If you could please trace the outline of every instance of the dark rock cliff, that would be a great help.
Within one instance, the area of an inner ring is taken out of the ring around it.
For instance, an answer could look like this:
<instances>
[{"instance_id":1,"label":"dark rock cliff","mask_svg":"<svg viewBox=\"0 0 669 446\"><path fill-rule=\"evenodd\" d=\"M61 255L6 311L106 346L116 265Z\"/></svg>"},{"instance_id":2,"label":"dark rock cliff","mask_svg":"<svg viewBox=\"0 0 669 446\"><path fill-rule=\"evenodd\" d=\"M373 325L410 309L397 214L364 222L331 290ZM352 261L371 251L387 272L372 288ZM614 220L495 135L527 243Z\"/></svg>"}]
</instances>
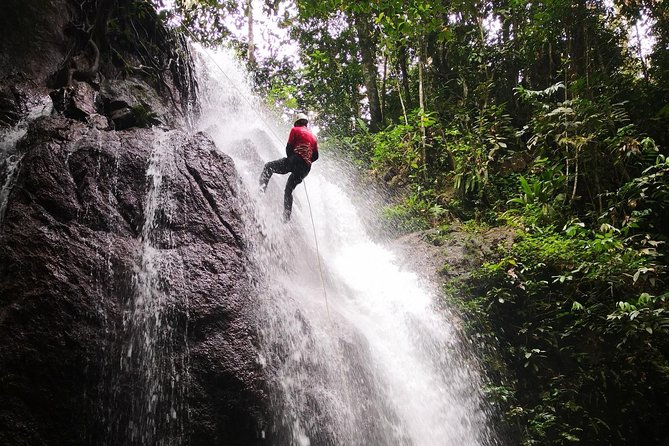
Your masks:
<instances>
[{"instance_id":1,"label":"dark rock cliff","mask_svg":"<svg viewBox=\"0 0 669 446\"><path fill-rule=\"evenodd\" d=\"M263 379L257 360L256 336L250 312L252 296L242 220L241 193L232 160L218 151L209 137L180 130L193 97L187 80L177 78L189 61L177 68L166 65L159 81L121 70L103 48L101 69L90 79L74 80L68 85L49 84L75 42L64 31L67 22L79 18L75 2L45 0L43 9L24 5L19 22L37 29L35 36L49 36L48 46L39 38L17 49L21 31L3 29L0 64L0 127L6 128L26 120L31 97L51 94L56 110L29 123L26 135L0 157L0 283L0 445L121 444L256 444L265 413ZM0 6L0 17L15 5ZM131 3L145 3L118 1L118 8ZM41 50L44 63L35 62ZM134 60L129 49L122 55Z\"/></svg>"}]
</instances>

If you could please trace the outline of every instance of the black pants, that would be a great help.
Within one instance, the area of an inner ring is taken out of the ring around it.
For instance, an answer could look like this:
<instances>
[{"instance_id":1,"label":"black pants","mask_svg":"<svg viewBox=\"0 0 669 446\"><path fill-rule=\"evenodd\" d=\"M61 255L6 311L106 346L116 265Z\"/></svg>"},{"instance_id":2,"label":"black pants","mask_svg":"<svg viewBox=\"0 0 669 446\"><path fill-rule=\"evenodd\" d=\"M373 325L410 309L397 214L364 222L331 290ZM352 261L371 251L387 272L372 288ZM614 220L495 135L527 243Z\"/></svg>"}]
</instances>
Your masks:
<instances>
[{"instance_id":1,"label":"black pants","mask_svg":"<svg viewBox=\"0 0 669 446\"><path fill-rule=\"evenodd\" d=\"M300 184L310 171L310 166L300 157L296 155L292 155L289 157L280 159L266 163L259 180L261 188L264 191L273 173L284 174L291 173L286 184L284 195L284 220L290 220L292 210L293 198L292 194L297 185Z\"/></svg>"}]
</instances>

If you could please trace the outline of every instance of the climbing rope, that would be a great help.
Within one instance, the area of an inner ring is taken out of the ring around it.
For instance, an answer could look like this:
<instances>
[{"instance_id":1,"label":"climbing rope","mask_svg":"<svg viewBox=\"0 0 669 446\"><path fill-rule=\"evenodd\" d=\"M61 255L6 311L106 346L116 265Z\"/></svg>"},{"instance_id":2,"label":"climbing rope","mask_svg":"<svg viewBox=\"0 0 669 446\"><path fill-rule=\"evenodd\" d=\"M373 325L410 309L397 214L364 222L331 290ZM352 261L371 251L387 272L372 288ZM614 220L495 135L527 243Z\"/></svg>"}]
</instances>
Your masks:
<instances>
[{"instance_id":1,"label":"climbing rope","mask_svg":"<svg viewBox=\"0 0 669 446\"><path fill-rule=\"evenodd\" d=\"M312 226L313 233L314 237L320 275L321 282L325 301L328 320L331 320L330 316L329 307L328 301L323 272L319 250L317 234L316 233L312 210L309 197L306 186L306 183L304 183L304 187L305 193L307 199Z\"/></svg>"},{"instance_id":2,"label":"climbing rope","mask_svg":"<svg viewBox=\"0 0 669 446\"><path fill-rule=\"evenodd\" d=\"M326 308L328 319L331 321L327 294L318 241L312 209L305 180L303 180L304 189L307 200L317 256L320 276ZM257 115L277 141L282 144L283 140L279 138L270 125L254 106L241 90L237 87L233 81L211 55L203 46L204 52L212 62L228 80L232 86L248 104L251 110ZM186 32L193 40L201 45L194 37L190 31L184 28Z\"/></svg>"}]
</instances>

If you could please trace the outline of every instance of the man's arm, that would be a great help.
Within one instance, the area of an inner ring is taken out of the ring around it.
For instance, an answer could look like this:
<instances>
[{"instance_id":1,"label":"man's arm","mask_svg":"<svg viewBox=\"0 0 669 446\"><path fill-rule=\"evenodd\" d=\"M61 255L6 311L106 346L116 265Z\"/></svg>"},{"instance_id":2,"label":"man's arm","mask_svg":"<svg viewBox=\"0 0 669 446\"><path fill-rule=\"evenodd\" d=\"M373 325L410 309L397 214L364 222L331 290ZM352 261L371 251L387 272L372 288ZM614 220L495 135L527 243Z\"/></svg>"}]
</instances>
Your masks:
<instances>
[{"instance_id":1,"label":"man's arm","mask_svg":"<svg viewBox=\"0 0 669 446\"><path fill-rule=\"evenodd\" d=\"M294 154L294 137L295 137L294 133L294 129L291 129L286 147L286 156L289 157Z\"/></svg>"},{"instance_id":2,"label":"man's arm","mask_svg":"<svg viewBox=\"0 0 669 446\"><path fill-rule=\"evenodd\" d=\"M317 142L314 142L314 148L311 155L311 160L312 162L316 161L319 157L318 148Z\"/></svg>"}]
</instances>

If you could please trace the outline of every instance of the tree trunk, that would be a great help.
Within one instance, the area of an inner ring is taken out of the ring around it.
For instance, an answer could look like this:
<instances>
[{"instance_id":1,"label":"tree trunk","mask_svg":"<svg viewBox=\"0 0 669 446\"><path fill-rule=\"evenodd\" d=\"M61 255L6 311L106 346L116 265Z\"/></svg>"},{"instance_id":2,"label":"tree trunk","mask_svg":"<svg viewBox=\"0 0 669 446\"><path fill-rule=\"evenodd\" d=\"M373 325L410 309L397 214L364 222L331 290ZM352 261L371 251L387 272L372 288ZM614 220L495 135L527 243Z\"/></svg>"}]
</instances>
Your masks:
<instances>
[{"instance_id":1,"label":"tree trunk","mask_svg":"<svg viewBox=\"0 0 669 446\"><path fill-rule=\"evenodd\" d=\"M383 72L382 79L381 96L381 110L382 122L385 118L386 114L386 98L387 94L386 91L387 77L388 59L388 55L385 51L384 57Z\"/></svg>"},{"instance_id":2,"label":"tree trunk","mask_svg":"<svg viewBox=\"0 0 669 446\"><path fill-rule=\"evenodd\" d=\"M642 41L638 24L638 20L635 24L635 29L637 44L637 51L639 59L640 60L646 84L649 84L649 78L648 67L645 60L642 49Z\"/></svg>"},{"instance_id":3,"label":"tree trunk","mask_svg":"<svg viewBox=\"0 0 669 446\"><path fill-rule=\"evenodd\" d=\"M572 4L571 9L570 22L568 25L568 49L570 64L570 81L572 82L582 77L586 77L586 57L585 53L586 49L586 17L588 13L584 0L578 0Z\"/></svg>"},{"instance_id":4,"label":"tree trunk","mask_svg":"<svg viewBox=\"0 0 669 446\"><path fill-rule=\"evenodd\" d=\"M421 152L423 172L426 177L427 175L427 168L426 129L424 123L425 108L424 91L424 52L423 43L421 42L419 49L418 72L419 70L419 96L420 118L421 142Z\"/></svg>"},{"instance_id":5,"label":"tree trunk","mask_svg":"<svg viewBox=\"0 0 669 446\"><path fill-rule=\"evenodd\" d=\"M400 84L399 77L400 76L396 77L398 92L400 103L402 108L403 116L405 124L406 125L408 126L408 118L406 109L404 101L402 95L402 88Z\"/></svg>"},{"instance_id":6,"label":"tree trunk","mask_svg":"<svg viewBox=\"0 0 669 446\"><path fill-rule=\"evenodd\" d=\"M254 31L254 26L253 9L252 0L247 0L246 11L247 20L248 24L248 40L247 61L250 66L255 66L256 64L255 54Z\"/></svg>"},{"instance_id":7,"label":"tree trunk","mask_svg":"<svg viewBox=\"0 0 669 446\"><path fill-rule=\"evenodd\" d=\"M486 82L485 93L482 110L488 107L490 91L490 86L492 82L492 77L488 69L487 61L483 58L481 63L480 68L484 73ZM477 21L481 48L484 52L487 46L486 39L486 32L484 24L484 17L480 16L477 17Z\"/></svg>"},{"instance_id":8,"label":"tree trunk","mask_svg":"<svg viewBox=\"0 0 669 446\"><path fill-rule=\"evenodd\" d=\"M401 75L402 88L403 90L407 108L412 109L412 104L408 73L407 62L408 55L406 46L401 46L398 50L398 71Z\"/></svg>"},{"instance_id":9,"label":"tree trunk","mask_svg":"<svg viewBox=\"0 0 669 446\"><path fill-rule=\"evenodd\" d=\"M369 105L370 115L370 130L374 132L379 130L383 119L382 115L379 95L377 87L377 77L378 71L376 63L376 47L372 33L372 28L368 17L357 14L353 15L354 24L358 37L359 50L362 58L362 65L367 96Z\"/></svg>"},{"instance_id":10,"label":"tree trunk","mask_svg":"<svg viewBox=\"0 0 669 446\"><path fill-rule=\"evenodd\" d=\"M96 11L94 27L92 31L92 39L98 46L101 49L106 46L107 23L108 23L112 12L118 0L100 0L97 4L97 11Z\"/></svg>"},{"instance_id":11,"label":"tree trunk","mask_svg":"<svg viewBox=\"0 0 669 446\"><path fill-rule=\"evenodd\" d=\"M579 171L579 148L577 147L575 148L574 169L574 179L573 186L570 203L572 203L575 201L577 192L578 185Z\"/></svg>"}]
</instances>

